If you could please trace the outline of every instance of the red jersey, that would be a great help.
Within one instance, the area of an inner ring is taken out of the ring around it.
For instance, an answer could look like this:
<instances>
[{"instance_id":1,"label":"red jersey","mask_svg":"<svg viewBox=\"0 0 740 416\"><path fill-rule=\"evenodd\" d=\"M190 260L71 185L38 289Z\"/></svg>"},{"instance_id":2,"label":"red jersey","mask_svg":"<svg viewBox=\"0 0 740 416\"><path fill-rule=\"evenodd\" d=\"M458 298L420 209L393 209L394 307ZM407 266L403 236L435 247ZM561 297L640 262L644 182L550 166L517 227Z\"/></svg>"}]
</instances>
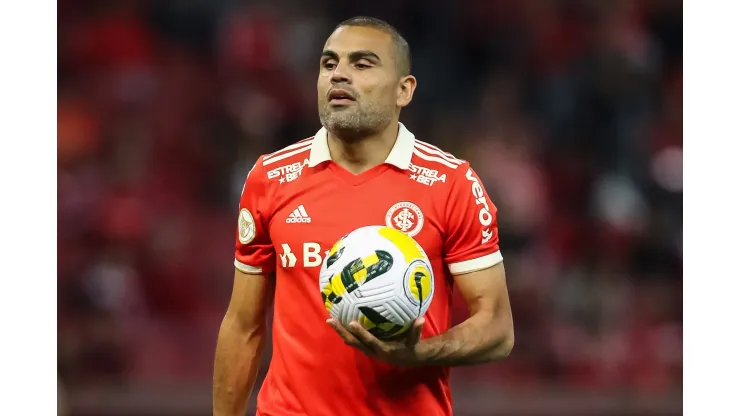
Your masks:
<instances>
[{"instance_id":1,"label":"red jersey","mask_svg":"<svg viewBox=\"0 0 740 416\"><path fill-rule=\"evenodd\" d=\"M448 367L400 368L368 357L345 343L325 321L329 318L318 287L319 273L324 257L335 241L359 227L370 225L386 225L405 232L416 239L428 255L435 277L435 294L427 313L422 339L444 333L450 324L453 276L490 267L503 260L499 250L495 207L468 163L419 140L400 123L398 138L385 162L356 176L331 160L325 128L313 136L269 155L261 156L249 174L241 197L235 266L245 273L275 274L276 283L272 334L273 355L269 370L258 396L258 415L271 416L299 415L416 416L452 415Z\"/></svg>"}]
</instances>

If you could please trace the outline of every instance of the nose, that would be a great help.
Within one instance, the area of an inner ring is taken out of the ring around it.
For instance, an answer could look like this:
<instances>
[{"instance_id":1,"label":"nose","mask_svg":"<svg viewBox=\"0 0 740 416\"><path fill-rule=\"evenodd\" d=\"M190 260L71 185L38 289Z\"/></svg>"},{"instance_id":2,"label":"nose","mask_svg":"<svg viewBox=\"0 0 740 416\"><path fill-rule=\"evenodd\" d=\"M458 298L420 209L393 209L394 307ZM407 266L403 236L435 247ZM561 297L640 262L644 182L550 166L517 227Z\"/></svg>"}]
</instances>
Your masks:
<instances>
[{"instance_id":1,"label":"nose","mask_svg":"<svg viewBox=\"0 0 740 416\"><path fill-rule=\"evenodd\" d=\"M336 66L332 72L331 76L331 80L333 84L342 83L351 83L351 79L349 75L348 67L344 63L340 62Z\"/></svg>"}]
</instances>

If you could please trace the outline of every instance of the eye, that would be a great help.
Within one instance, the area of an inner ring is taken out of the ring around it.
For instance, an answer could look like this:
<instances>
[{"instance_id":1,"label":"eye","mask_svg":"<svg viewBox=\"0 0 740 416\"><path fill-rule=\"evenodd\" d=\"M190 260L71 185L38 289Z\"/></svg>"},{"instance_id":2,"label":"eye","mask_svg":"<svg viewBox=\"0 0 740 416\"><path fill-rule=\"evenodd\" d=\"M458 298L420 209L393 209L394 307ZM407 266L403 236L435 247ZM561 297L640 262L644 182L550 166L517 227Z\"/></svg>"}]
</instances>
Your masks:
<instances>
[{"instance_id":1,"label":"eye","mask_svg":"<svg viewBox=\"0 0 740 416\"><path fill-rule=\"evenodd\" d=\"M367 69L372 67L373 66L367 63L359 62L355 64L355 67L359 69Z\"/></svg>"},{"instance_id":2,"label":"eye","mask_svg":"<svg viewBox=\"0 0 740 416\"><path fill-rule=\"evenodd\" d=\"M323 62L322 66L324 69L331 70L335 68L336 67L336 63L335 62L331 60L328 60Z\"/></svg>"}]
</instances>

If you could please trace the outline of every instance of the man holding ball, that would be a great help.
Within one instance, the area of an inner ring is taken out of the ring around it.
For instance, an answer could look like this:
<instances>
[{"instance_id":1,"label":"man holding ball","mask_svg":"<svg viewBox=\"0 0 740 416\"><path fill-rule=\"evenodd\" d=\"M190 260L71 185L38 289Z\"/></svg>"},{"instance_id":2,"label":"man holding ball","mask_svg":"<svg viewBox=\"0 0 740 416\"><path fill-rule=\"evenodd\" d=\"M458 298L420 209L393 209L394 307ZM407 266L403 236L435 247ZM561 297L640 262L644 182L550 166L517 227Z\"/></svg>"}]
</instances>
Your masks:
<instances>
[{"instance_id":1,"label":"man holding ball","mask_svg":"<svg viewBox=\"0 0 740 416\"><path fill-rule=\"evenodd\" d=\"M271 154L261 156L248 175L240 202L235 259L235 276L231 301L219 332L214 371L214 416L243 416L256 378L266 335L266 310L274 301L273 355L269 370L258 396L257 414L266 416L301 415L452 415L452 399L449 384L449 367L484 363L505 358L514 346L514 333L502 257L499 250L496 209L470 164L418 139L399 122L400 110L411 102L417 81L410 73L411 62L408 44L392 26L373 18L357 17L341 23L327 40L321 55L317 85L319 113L322 127L316 135ZM355 321L346 328L328 316L318 289L318 278L323 259L336 240L361 226L384 224L414 237L427 254L434 273L435 296L425 316L415 321L404 340L380 341ZM449 329L452 292L455 285L469 305L470 318Z\"/></svg>"}]
</instances>

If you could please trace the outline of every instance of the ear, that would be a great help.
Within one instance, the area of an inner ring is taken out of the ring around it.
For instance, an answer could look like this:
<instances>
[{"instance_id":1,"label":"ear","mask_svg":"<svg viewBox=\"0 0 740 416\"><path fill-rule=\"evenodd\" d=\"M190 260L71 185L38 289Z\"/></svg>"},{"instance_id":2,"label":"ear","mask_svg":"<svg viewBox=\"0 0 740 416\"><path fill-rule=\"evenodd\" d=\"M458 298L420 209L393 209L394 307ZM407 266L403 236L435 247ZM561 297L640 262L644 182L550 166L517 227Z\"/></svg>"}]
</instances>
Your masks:
<instances>
[{"instance_id":1,"label":"ear","mask_svg":"<svg viewBox=\"0 0 740 416\"><path fill-rule=\"evenodd\" d=\"M399 82L397 92L397 98L396 105L401 108L405 107L412 101L413 95L417 85L417 81L414 76L408 75L409 76L402 77Z\"/></svg>"}]
</instances>

